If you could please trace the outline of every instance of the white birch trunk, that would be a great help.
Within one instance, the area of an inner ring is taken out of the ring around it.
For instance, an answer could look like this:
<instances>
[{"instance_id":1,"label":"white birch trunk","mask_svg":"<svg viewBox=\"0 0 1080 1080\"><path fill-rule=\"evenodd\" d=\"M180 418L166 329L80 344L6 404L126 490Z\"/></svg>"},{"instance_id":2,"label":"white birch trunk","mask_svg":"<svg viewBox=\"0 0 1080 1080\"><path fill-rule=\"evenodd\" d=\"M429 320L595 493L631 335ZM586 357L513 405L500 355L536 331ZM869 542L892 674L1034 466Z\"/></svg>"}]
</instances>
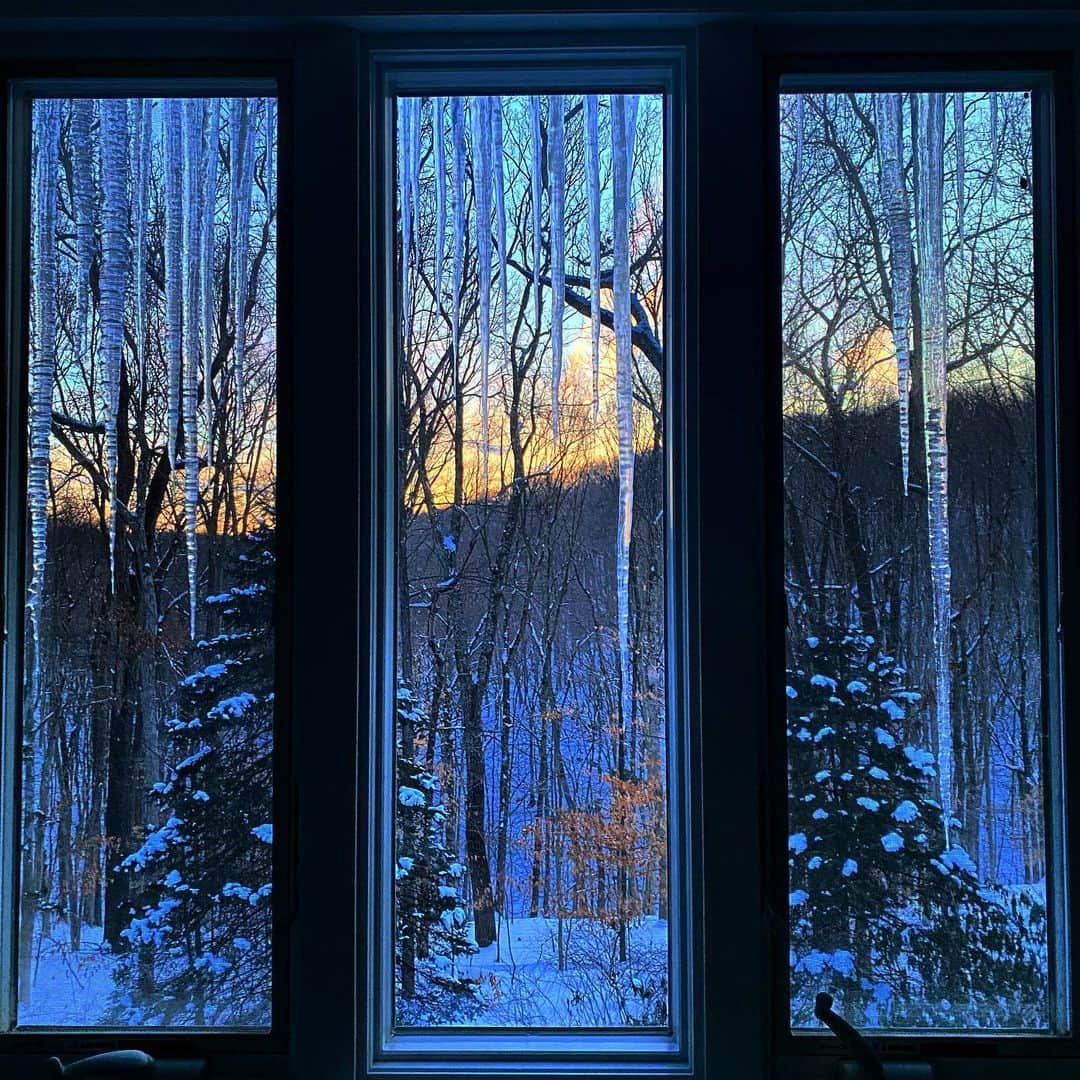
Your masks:
<instances>
[{"instance_id":1,"label":"white birch trunk","mask_svg":"<svg viewBox=\"0 0 1080 1080\"><path fill-rule=\"evenodd\" d=\"M879 93L874 95L880 190L889 233L889 255L892 296L892 334L896 358L899 413L899 437L903 491L908 494L910 451L910 343L912 250L911 219L903 176L903 133L902 98L899 93Z\"/></svg>"},{"instance_id":2,"label":"white birch trunk","mask_svg":"<svg viewBox=\"0 0 1080 1080\"><path fill-rule=\"evenodd\" d=\"M934 715L936 726L938 766L947 849L950 845L953 772L950 653L951 581L948 491L946 289L944 267L943 216L944 169L943 164L944 126L944 93L928 93L921 96L919 143L919 279L922 321L923 382L928 500L928 523L933 622L934 682Z\"/></svg>"}]
</instances>

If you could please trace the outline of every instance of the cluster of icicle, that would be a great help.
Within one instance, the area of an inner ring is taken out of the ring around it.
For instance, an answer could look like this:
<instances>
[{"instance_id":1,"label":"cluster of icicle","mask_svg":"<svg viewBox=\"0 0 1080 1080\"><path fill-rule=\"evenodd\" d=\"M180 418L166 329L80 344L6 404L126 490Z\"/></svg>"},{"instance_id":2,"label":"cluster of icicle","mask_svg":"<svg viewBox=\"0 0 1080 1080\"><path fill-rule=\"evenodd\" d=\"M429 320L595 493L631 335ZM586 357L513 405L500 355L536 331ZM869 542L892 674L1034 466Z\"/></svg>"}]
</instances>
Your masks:
<instances>
[{"instance_id":1,"label":"cluster of icicle","mask_svg":"<svg viewBox=\"0 0 1080 1080\"><path fill-rule=\"evenodd\" d=\"M160 162L164 200L164 273L166 319L167 451L172 467L183 469L190 633L195 635L199 472L202 461L212 461L215 399L224 396L224 385L211 392L212 363L220 347L214 277L219 197L219 171L224 149L227 160L229 266L228 307L233 346L228 375L234 385L238 415L243 413L243 380L249 281L249 252L257 108L273 108L267 101L204 99L112 99L40 100L34 109L34 167L33 291L36 332L31 353L29 510L33 543L29 604L36 657L46 562L49 450L57 356L57 301L59 246L56 239L61 129L64 111L69 109L76 260L74 350L81 359L92 349L90 279L96 241L100 250L97 356L93 367L101 372L100 409L104 426L109 510L110 581L115 585L117 518L125 512L116 489L118 438L125 323L137 344L126 366L139 375L133 390L144 402L148 391L147 372L157 352L147 340L148 229L153 162ZM266 173L273 201L273 137L268 140ZM205 457L200 457L199 395L202 399ZM227 113L228 140L222 148L221 113ZM264 131L274 126L268 115Z\"/></svg>"},{"instance_id":2,"label":"cluster of icicle","mask_svg":"<svg viewBox=\"0 0 1080 1080\"><path fill-rule=\"evenodd\" d=\"M502 98L480 96L424 99L406 97L398 100L398 205L401 223L402 336L407 358L412 346L412 287L420 256L416 242L423 155L421 131L424 112L428 108L436 212L433 279L437 303L442 306L448 208L450 220L451 290L449 300L455 392L460 394L462 295L468 212L466 177L471 176L479 282L480 391L483 486L487 491L492 303L496 283L495 252L502 337L507 349L507 253ZM629 586L629 550L632 525L634 469L630 269L630 241L632 222L632 176L638 102L634 95L613 95L607 100L611 113L612 238L613 260L610 275L614 309L619 501L616 552L618 627L623 716L628 723L632 710ZM554 94L528 98L528 128L530 137L531 275L537 333L543 313L542 287L551 288L551 422L553 439L559 440L566 279L567 97ZM600 98L590 94L583 100L587 191L592 360L593 413L599 413L600 299ZM549 254L550 274L541 272L545 246ZM548 222L544 229L543 192L547 190Z\"/></svg>"}]
</instances>

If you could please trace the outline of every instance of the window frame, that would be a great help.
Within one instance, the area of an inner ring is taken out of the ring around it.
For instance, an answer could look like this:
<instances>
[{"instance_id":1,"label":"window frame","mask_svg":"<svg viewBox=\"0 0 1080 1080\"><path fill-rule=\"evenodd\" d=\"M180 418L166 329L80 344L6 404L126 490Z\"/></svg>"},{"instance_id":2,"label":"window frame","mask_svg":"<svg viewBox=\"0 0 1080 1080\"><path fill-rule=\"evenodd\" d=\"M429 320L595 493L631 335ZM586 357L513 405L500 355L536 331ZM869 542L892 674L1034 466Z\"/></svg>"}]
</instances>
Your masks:
<instances>
[{"instance_id":1,"label":"window frame","mask_svg":"<svg viewBox=\"0 0 1080 1080\"><path fill-rule=\"evenodd\" d=\"M670 357L665 374L665 417L669 441L664 471L669 517L675 520L665 539L669 679L668 722L679 727L669 762L669 864L694 868L682 880L671 874L671 908L680 921L670 944L672 1035L611 1029L506 1029L394 1032L392 1021L392 916L393 813L386 793L393 783L392 723L395 647L393 590L396 482L397 333L394 316L397 278L393 270L395 95L495 93L516 94L551 90L579 93L592 83L598 92L663 92L665 96L665 276L686 280L685 234L688 209L687 84L692 68L692 45L685 36L623 34L599 41L597 35L518 35L456 35L452 38L370 39L362 61L367 73L371 174L370 310L384 314L371 322L371 404L370 481L376 509L371 516L371 595L370 704L360 743L369 747L367 774L361 779L360 828L370 839L361 940L375 945L359 962L365 988L359 1068L364 1075L403 1074L446 1077L467 1071L493 1077L548 1074L600 1076L697 1072L700 1053L698 996L702 977L698 927L701 898L695 813L688 801L700 782L688 772L699 727L688 628L696 623L689 581L694 512L689 494L694 456L687 438L696 399L686 311L689 286L664 291L671 299L665 318ZM517 1064L508 1072L503 1062L509 1053Z\"/></svg>"},{"instance_id":2,"label":"window frame","mask_svg":"<svg viewBox=\"0 0 1080 1080\"><path fill-rule=\"evenodd\" d=\"M54 94L62 98L124 96L270 95L278 101L277 373L277 548L274 617L275 639L273 924L272 1023L268 1029L203 1029L15 1026L16 1006L12 983L18 960L19 813L4 823L1 845L0 968L5 974L0 1000L9 1027L0 1032L0 1062L39 1061L43 1055L81 1056L113 1049L137 1048L176 1061L228 1058L240 1076L250 1067L261 1074L284 1063L291 1023L291 930L296 914L295 864L297 783L291 755L295 640L289 614L298 577L292 551L295 528L293 370L289 315L282 302L289 286L287 258L291 240L291 144L293 119L289 68L276 59L220 60L198 55L184 60L0 60L3 98L0 144L6 149L0 171L6 185L0 226L7 274L0 381L5 432L0 488L3 529L4 609L3 730L0 742L0 794L17 806L21 787L19 760L24 634L26 504L30 263L31 106L34 99Z\"/></svg>"},{"instance_id":3,"label":"window frame","mask_svg":"<svg viewBox=\"0 0 1080 1080\"><path fill-rule=\"evenodd\" d=\"M1075 290L1076 272L1071 227L1075 195L1070 136L1075 140L1074 78L1069 54L1044 50L1025 50L1004 54L969 35L939 34L934 47L909 47L916 34L901 34L898 50L884 54L856 30L815 48L779 33L780 46L764 49L768 186L769 253L766 324L771 435L768 450L769 514L774 525L769 554L768 614L769 714L768 781L770 813L767 864L769 908L774 914L770 962L772 1054L786 1076L801 1063L836 1056L837 1041L830 1034L793 1033L789 1024L786 701L783 692L786 621L783 587L781 352L780 138L779 97L786 81L791 89L916 89L963 86L1032 89L1036 366L1036 430L1039 495L1040 605L1043 717L1047 754L1044 799L1048 860L1058 881L1048 889L1052 1028L1058 1022L1066 1032L974 1035L924 1032L871 1034L875 1046L886 1056L932 1061L948 1076L950 1062L965 1059L1070 1059L1080 1054L1076 992L1080 966L1068 942L1078 925L1077 889L1069 889L1068 864L1075 863L1078 816L1077 800L1066 800L1065 774L1075 773L1080 732L1075 731L1076 680L1067 676L1075 652L1062 601L1080 571L1076 554L1075 491L1077 478L1075 444L1066 421L1077 399L1078 383L1069 369L1075 330L1066 299ZM1053 1003L1056 989L1063 989L1065 1002Z\"/></svg>"},{"instance_id":4,"label":"window frame","mask_svg":"<svg viewBox=\"0 0 1080 1080\"><path fill-rule=\"evenodd\" d=\"M279 348L297 361L290 392L296 436L290 454L279 459L279 485L298 522L313 518L333 492L356 491L356 514L342 514L317 542L303 528L279 537L279 576L292 564L283 617L295 627L291 651L293 678L293 916L290 939L289 1023L279 1048L257 1051L183 1033L154 1047L163 1056L204 1057L225 1077L346 1077L364 1074L362 1023L367 989L360 961L368 927L363 896L370 855L359 843L355 859L342 858L335 842L342 822L357 823L369 797L358 751L367 746L373 684L364 658L374 642L372 572L378 539L366 522L374 448L371 409L373 290L372 242L380 223L367 179L374 175L369 49L561 43L567 25L581 44L611 40L613 22L650 43L681 32L688 44L686 132L686 444L694 457L686 555L691 612L714 613L706 634L698 618L687 627L693 707L703 719L690 755L700 775L724 775L726 783L696 784L690 831L704 899L693 920L694 947L704 959L695 986L695 1075L830 1078L845 1054L832 1039L791 1046L776 1034L787 1015L772 1002L772 948L787 916L768 886L777 865L774 795L767 771L777 756L762 719L777 717L769 651L784 634L768 587L782 543L772 486L780 475L773 378L776 228L771 213L770 73L778 67L866 69L868 54L909 69L913 64L999 66L1052 67L1061 87L1054 122L1059 366L1059 412L1080 406L1080 377L1067 362L1077 355L1076 190L1076 82L1080 36L1069 2L1050 0L1035 14L1016 0L954 1L949 9L915 13L881 0L872 7L842 0L800 14L793 0L716 0L705 9L649 10L650 0L603 1L578 14L545 0L530 14L469 3L470 14L446 15L438 0L417 0L410 15L388 15L372 0L355 0L326 22L278 0L218 20L204 8L172 20L137 18L119 1L82 20L57 0L33 0L0 19L0 75L188 72L197 64L226 74L247 64L276 70L279 83ZM1021 1077L1037 1060L1040 1074L1070 1076L1080 1043L1061 1040L1048 1050L1028 1038L889 1046L898 1056L932 1059L940 1077ZM0 1064L14 1080L39 1076L42 1056L149 1044L148 1036L75 1033L28 1038L0 1033ZM1063 423L1059 432L1063 594L1071 596L1080 578L1080 435ZM11 374L12 296L7 288L0 309L0 394ZM708 335L710 311L698 298L721 299L730 313L721 350ZM300 361L311 355L344 392L321 396ZM10 108L0 110L0 178L10 180ZM1065 678L1065 715L1080 716L1080 679ZM1066 731L1066 774L1080 774L1080 738ZM1080 851L1080 816L1075 799L1067 814L1071 847ZM18 228L7 192L0 202L0 232ZM1071 602L1060 613L1067 643L1080 633ZM326 756L320 719L330 724L343 752ZM332 483L317 468L328 452L337 463ZM722 497L729 519L698 509ZM1075 888L1069 901L1072 926L1079 915ZM3 431L8 456L20 437ZM1071 645L1062 667L1077 663ZM23 579L5 564L6 581ZM1002 31L1014 52L1002 53Z\"/></svg>"}]
</instances>

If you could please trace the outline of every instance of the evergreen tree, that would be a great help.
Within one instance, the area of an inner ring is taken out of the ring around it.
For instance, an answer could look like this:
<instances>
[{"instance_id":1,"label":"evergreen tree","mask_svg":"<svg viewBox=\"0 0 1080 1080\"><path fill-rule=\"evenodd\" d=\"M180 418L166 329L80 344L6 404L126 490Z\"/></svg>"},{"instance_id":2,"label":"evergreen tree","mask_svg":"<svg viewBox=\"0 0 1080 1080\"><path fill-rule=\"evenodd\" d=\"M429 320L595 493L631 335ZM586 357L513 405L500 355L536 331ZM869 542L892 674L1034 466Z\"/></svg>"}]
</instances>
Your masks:
<instances>
[{"instance_id":1,"label":"evergreen tree","mask_svg":"<svg viewBox=\"0 0 1080 1080\"><path fill-rule=\"evenodd\" d=\"M467 931L468 915L461 893L464 866L453 858L445 843L446 808L441 802L437 778L404 750L399 737L397 760L396 852L395 877L396 1010L398 1023L410 1025L443 1024L465 1019L479 1011L481 1003L476 982L463 976L458 968L458 958L478 951ZM422 718L412 691L400 685L397 692L398 728L414 731Z\"/></svg>"},{"instance_id":2,"label":"evergreen tree","mask_svg":"<svg viewBox=\"0 0 1080 1080\"><path fill-rule=\"evenodd\" d=\"M275 559L272 520L242 541L235 586L205 602L220 613L221 632L196 644L198 668L181 681L176 718L166 722L166 778L152 787L162 817L139 848L120 863L133 877L131 919L122 936L132 945L117 967L114 1019L125 1024L235 1026L270 1024L274 666L273 604Z\"/></svg>"},{"instance_id":3,"label":"evergreen tree","mask_svg":"<svg viewBox=\"0 0 1080 1080\"><path fill-rule=\"evenodd\" d=\"M950 1017L958 1028L1034 1026L1045 1013L1040 972L1045 970L1045 910L1029 891L995 889L979 883L975 862L957 840L962 823L952 820L952 846L946 848L941 806L933 796L935 757L907 735L917 729L920 694L906 684L904 668L859 630L829 626L799 644L797 663L788 671L789 835L792 1021L797 1027L811 1023L814 994L827 989L838 998L838 1007L852 1023L891 1027L941 1025Z\"/></svg>"}]
</instances>

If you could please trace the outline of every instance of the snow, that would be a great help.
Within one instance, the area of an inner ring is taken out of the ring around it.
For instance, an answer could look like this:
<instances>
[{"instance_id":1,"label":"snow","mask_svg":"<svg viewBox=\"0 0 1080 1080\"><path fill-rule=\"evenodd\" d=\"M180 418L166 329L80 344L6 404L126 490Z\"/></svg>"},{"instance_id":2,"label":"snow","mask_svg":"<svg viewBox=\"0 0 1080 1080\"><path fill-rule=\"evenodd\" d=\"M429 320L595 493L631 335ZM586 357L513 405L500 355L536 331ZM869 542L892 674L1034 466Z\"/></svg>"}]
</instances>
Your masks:
<instances>
[{"instance_id":1,"label":"snow","mask_svg":"<svg viewBox=\"0 0 1080 1080\"><path fill-rule=\"evenodd\" d=\"M883 728L878 727L874 729L875 738L878 744L890 749L895 748L896 744L895 738Z\"/></svg>"},{"instance_id":2,"label":"snow","mask_svg":"<svg viewBox=\"0 0 1080 1080\"><path fill-rule=\"evenodd\" d=\"M786 687L786 696L790 699L795 699L798 695L796 690L792 686L788 685Z\"/></svg>"},{"instance_id":3,"label":"snow","mask_svg":"<svg viewBox=\"0 0 1080 1080\"><path fill-rule=\"evenodd\" d=\"M902 800L892 812L892 817L897 821L903 823L908 823L915 820L919 815L918 807L910 800Z\"/></svg>"},{"instance_id":4,"label":"snow","mask_svg":"<svg viewBox=\"0 0 1080 1080\"><path fill-rule=\"evenodd\" d=\"M27 1026L91 1026L102 1022L113 990L113 973L117 960L103 940L103 927L82 926L79 949L72 949L67 922L53 920L49 936L43 939L39 915L35 928L34 939L35 962L31 1001L19 1004L18 1023Z\"/></svg>"},{"instance_id":5,"label":"snow","mask_svg":"<svg viewBox=\"0 0 1080 1080\"><path fill-rule=\"evenodd\" d=\"M879 810L881 805L879 801L870 797L862 796L856 799L857 804L864 809L871 812L875 812Z\"/></svg>"},{"instance_id":6,"label":"snow","mask_svg":"<svg viewBox=\"0 0 1080 1080\"><path fill-rule=\"evenodd\" d=\"M974 861L965 849L960 846L955 846L942 853L940 859L948 868L959 870L977 877L977 867Z\"/></svg>"},{"instance_id":7,"label":"snow","mask_svg":"<svg viewBox=\"0 0 1080 1080\"><path fill-rule=\"evenodd\" d=\"M898 721L902 721L905 717L905 710L890 698L880 703L879 707L888 715L891 720Z\"/></svg>"},{"instance_id":8,"label":"snow","mask_svg":"<svg viewBox=\"0 0 1080 1080\"><path fill-rule=\"evenodd\" d=\"M273 827L272 823L263 823L251 829L251 833L260 841L269 845L273 844Z\"/></svg>"},{"instance_id":9,"label":"snow","mask_svg":"<svg viewBox=\"0 0 1080 1080\"><path fill-rule=\"evenodd\" d=\"M821 674L814 674L810 680L811 685L828 689L831 691L835 691L838 685L836 680Z\"/></svg>"},{"instance_id":10,"label":"snow","mask_svg":"<svg viewBox=\"0 0 1080 1080\"><path fill-rule=\"evenodd\" d=\"M793 908L806 903L809 898L809 894L804 890L796 890L789 893L789 907Z\"/></svg>"},{"instance_id":11,"label":"snow","mask_svg":"<svg viewBox=\"0 0 1080 1080\"><path fill-rule=\"evenodd\" d=\"M890 779L890 774L885 770L877 766L871 766L867 771L868 775L874 779L882 781L886 781Z\"/></svg>"},{"instance_id":12,"label":"snow","mask_svg":"<svg viewBox=\"0 0 1080 1080\"><path fill-rule=\"evenodd\" d=\"M886 852L894 853L900 850L904 847L904 841L902 836L895 832L890 832L882 837L881 842Z\"/></svg>"},{"instance_id":13,"label":"snow","mask_svg":"<svg viewBox=\"0 0 1080 1080\"><path fill-rule=\"evenodd\" d=\"M399 789L398 800L402 806L409 807L417 807L426 805L426 798L422 792L415 788L407 786L403 786Z\"/></svg>"},{"instance_id":14,"label":"snow","mask_svg":"<svg viewBox=\"0 0 1080 1080\"><path fill-rule=\"evenodd\" d=\"M855 859L847 858L842 867L841 872L842 876L846 878L855 875L858 871L858 863Z\"/></svg>"},{"instance_id":15,"label":"snow","mask_svg":"<svg viewBox=\"0 0 1080 1080\"><path fill-rule=\"evenodd\" d=\"M788 844L788 849L796 855L800 854L806 850L807 842L805 834L801 832L789 835Z\"/></svg>"},{"instance_id":16,"label":"snow","mask_svg":"<svg viewBox=\"0 0 1080 1080\"><path fill-rule=\"evenodd\" d=\"M860 680L852 680L847 683L846 689L848 693L853 695L865 693L868 691L868 687L866 683Z\"/></svg>"}]
</instances>

